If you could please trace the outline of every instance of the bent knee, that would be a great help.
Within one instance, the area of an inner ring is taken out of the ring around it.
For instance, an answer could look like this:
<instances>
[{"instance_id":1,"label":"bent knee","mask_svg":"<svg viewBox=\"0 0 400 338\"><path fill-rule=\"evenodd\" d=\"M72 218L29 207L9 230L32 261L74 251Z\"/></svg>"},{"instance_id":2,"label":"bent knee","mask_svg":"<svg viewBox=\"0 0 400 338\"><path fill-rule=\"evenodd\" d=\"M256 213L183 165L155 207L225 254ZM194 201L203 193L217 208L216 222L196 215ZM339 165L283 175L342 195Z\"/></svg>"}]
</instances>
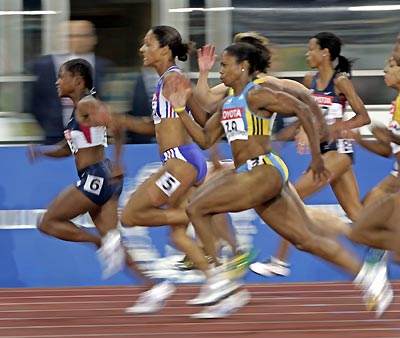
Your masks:
<instances>
[{"instance_id":1,"label":"bent knee","mask_svg":"<svg viewBox=\"0 0 400 338\"><path fill-rule=\"evenodd\" d=\"M53 231L53 227L51 219L48 217L47 212L44 216L39 219L38 220L37 225L37 229L41 232L45 234L51 235Z\"/></svg>"},{"instance_id":2,"label":"bent knee","mask_svg":"<svg viewBox=\"0 0 400 338\"><path fill-rule=\"evenodd\" d=\"M133 214L126 212L123 211L120 217L120 222L122 226L131 227L135 226L137 225L139 221L138 217L135 217L135 214Z\"/></svg>"},{"instance_id":3,"label":"bent knee","mask_svg":"<svg viewBox=\"0 0 400 338\"><path fill-rule=\"evenodd\" d=\"M314 239L304 237L300 237L296 239L294 243L292 243L298 250L311 253L315 252L316 246Z\"/></svg>"}]
</instances>

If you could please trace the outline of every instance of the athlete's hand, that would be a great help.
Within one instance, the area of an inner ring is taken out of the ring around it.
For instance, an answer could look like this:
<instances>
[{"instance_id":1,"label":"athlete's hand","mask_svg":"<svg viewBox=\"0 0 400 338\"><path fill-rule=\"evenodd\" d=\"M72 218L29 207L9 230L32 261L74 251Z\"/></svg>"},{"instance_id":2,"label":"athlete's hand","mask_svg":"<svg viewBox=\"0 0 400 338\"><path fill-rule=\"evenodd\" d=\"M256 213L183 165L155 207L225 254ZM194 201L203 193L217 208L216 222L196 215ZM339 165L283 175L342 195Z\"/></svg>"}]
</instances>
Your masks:
<instances>
[{"instance_id":1,"label":"athlete's hand","mask_svg":"<svg viewBox=\"0 0 400 338\"><path fill-rule=\"evenodd\" d=\"M310 147L308 137L306 133L304 132L303 128L299 128L299 131L297 132L295 136L295 140L297 151L297 153L301 155L310 153Z\"/></svg>"},{"instance_id":2,"label":"athlete's hand","mask_svg":"<svg viewBox=\"0 0 400 338\"><path fill-rule=\"evenodd\" d=\"M313 156L310 164L307 170L305 171L307 172L311 170L313 174L313 180L315 184L328 181L330 180L331 174L329 170L325 167L322 156L319 153L319 156Z\"/></svg>"},{"instance_id":3,"label":"athlete's hand","mask_svg":"<svg viewBox=\"0 0 400 338\"><path fill-rule=\"evenodd\" d=\"M170 103L174 109L185 107L189 97L192 93L192 89L191 85L190 80L182 75L170 77L164 81L163 94L167 99ZM178 115L184 111L177 111Z\"/></svg>"},{"instance_id":4,"label":"athlete's hand","mask_svg":"<svg viewBox=\"0 0 400 338\"><path fill-rule=\"evenodd\" d=\"M388 128L384 126L375 125L370 128L373 135L380 141L386 144L390 144L393 140L393 134Z\"/></svg>"},{"instance_id":5,"label":"athlete's hand","mask_svg":"<svg viewBox=\"0 0 400 338\"><path fill-rule=\"evenodd\" d=\"M218 57L215 53L215 46L208 44L197 50L198 62L199 71L205 71L207 72L211 70Z\"/></svg>"},{"instance_id":6,"label":"athlete's hand","mask_svg":"<svg viewBox=\"0 0 400 338\"><path fill-rule=\"evenodd\" d=\"M357 142L361 142L360 141L362 138L360 133L358 129L350 130L352 129L348 129L341 132L343 137L348 139L352 139Z\"/></svg>"},{"instance_id":7,"label":"athlete's hand","mask_svg":"<svg viewBox=\"0 0 400 338\"><path fill-rule=\"evenodd\" d=\"M37 161L39 158L43 156L43 153L40 147L39 146L31 145L28 148L28 158L30 163Z\"/></svg>"}]
</instances>

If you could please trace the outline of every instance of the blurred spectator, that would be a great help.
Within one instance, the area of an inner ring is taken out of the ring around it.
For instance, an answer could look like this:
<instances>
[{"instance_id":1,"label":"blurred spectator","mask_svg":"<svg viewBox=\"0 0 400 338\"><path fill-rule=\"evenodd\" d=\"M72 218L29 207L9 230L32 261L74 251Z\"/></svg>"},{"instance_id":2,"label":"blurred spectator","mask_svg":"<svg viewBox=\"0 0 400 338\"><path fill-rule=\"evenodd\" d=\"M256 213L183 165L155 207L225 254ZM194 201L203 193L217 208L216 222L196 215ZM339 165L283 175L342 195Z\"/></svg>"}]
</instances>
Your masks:
<instances>
[{"instance_id":1,"label":"blurred spectator","mask_svg":"<svg viewBox=\"0 0 400 338\"><path fill-rule=\"evenodd\" d=\"M152 112L152 96L156 89L158 80L158 76L156 72L151 69L146 68L142 68L137 77L135 83L134 81L134 86L131 105L131 109L127 113L128 115L139 116L150 116ZM155 137L153 136L139 134L131 131L126 131L126 143L151 143L155 142Z\"/></svg>"},{"instance_id":2,"label":"blurred spectator","mask_svg":"<svg viewBox=\"0 0 400 338\"><path fill-rule=\"evenodd\" d=\"M64 130L72 112L73 105L71 99L59 99L55 85L59 68L67 60L79 57L88 60L92 65L94 69L95 88L100 98L101 96L101 85L108 68L112 66L111 62L94 54L94 49L97 43L97 38L94 25L90 21L82 20L70 20L72 21L63 22L61 26L63 30L57 38L59 43L63 41L62 35L67 37L68 53L55 53L38 57L30 62L27 68L29 73L36 76L36 80L31 85L26 96L25 107L25 112L32 114L36 119L43 131L45 144L54 144L64 139Z\"/></svg>"}]
</instances>

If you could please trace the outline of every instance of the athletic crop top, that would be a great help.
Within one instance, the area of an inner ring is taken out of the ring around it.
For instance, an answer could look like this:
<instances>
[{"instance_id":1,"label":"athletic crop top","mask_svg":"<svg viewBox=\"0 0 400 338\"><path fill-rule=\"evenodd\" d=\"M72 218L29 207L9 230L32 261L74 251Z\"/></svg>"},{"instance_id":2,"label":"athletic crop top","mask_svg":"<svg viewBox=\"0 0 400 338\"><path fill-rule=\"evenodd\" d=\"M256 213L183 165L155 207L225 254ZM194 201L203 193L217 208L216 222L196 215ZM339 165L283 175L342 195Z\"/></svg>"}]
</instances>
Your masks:
<instances>
[{"instance_id":1,"label":"athletic crop top","mask_svg":"<svg viewBox=\"0 0 400 338\"><path fill-rule=\"evenodd\" d=\"M75 107L69 121L67 125L67 129L64 131L64 135L67 142L73 154L77 153L79 149L92 147L100 145L107 146L107 140L106 127L104 126L92 127L81 125L76 121L75 116Z\"/></svg>"},{"instance_id":2,"label":"athletic crop top","mask_svg":"<svg viewBox=\"0 0 400 338\"><path fill-rule=\"evenodd\" d=\"M346 101L335 94L334 85L334 80L338 72L334 72L334 73L327 86L324 90L317 90L317 80L319 77L319 73L316 74L312 80L310 88L311 93L316 102L319 106L324 116L325 120L327 124L331 124L335 123L335 118L343 118L343 113L346 103Z\"/></svg>"},{"instance_id":3,"label":"athletic crop top","mask_svg":"<svg viewBox=\"0 0 400 338\"><path fill-rule=\"evenodd\" d=\"M161 123L162 119L173 118L179 118L179 114L176 113L173 108L169 101L164 97L162 93L163 83L165 77L167 73L174 71L176 72L183 73L181 69L176 66L172 66L167 69L165 73L161 76L158 82L155 93L153 94L152 103L152 116L154 124L158 124ZM192 114L189 112L190 116Z\"/></svg>"},{"instance_id":4,"label":"athletic crop top","mask_svg":"<svg viewBox=\"0 0 400 338\"><path fill-rule=\"evenodd\" d=\"M253 82L249 82L239 96L234 96L233 94L229 95L222 107L222 113L221 122L225 132L228 142L230 143L235 140L247 140L249 135L264 135L268 136L271 134L270 127L270 118L265 118L258 116L249 110L248 105L247 106L246 96L249 90L253 87L258 85Z\"/></svg>"}]
</instances>

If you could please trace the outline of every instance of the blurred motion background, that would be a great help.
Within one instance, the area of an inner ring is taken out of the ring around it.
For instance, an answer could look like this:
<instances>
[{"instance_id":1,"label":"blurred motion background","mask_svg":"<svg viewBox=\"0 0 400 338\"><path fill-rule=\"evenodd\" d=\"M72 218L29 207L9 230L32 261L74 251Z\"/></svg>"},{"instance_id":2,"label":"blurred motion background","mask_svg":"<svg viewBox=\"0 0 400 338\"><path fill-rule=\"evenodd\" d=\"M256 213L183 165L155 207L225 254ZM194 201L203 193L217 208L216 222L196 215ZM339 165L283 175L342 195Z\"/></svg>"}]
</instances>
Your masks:
<instances>
[{"instance_id":1,"label":"blurred motion background","mask_svg":"<svg viewBox=\"0 0 400 338\"><path fill-rule=\"evenodd\" d=\"M274 54L270 73L279 77L288 77L301 82L304 75L309 69L305 59L308 40L315 34L322 31L332 31L346 43L341 54L355 60L353 75L353 81L357 90L367 106L373 121L389 121L390 102L396 97L396 92L386 87L383 81L383 69L392 50L397 34L400 30L398 23L400 5L398 1L352 1L332 0L298 1L278 0L238 0L9 0L0 0L0 144L43 143L44 134L32 112L33 107L27 108L33 85L37 79L28 66L34 60L41 56L50 54L63 55L70 52L68 39L73 37L67 29L62 30L60 24L68 20L89 20L95 27L96 44L93 53L111 62L103 80L101 98L109 102L117 112L126 112L136 115L150 115L150 99L158 77L152 71L143 69L139 50L145 34L152 25L165 24L176 27L186 39L194 40L199 48L206 43L216 44L218 54L229 44L236 33L246 31L258 31L269 38ZM197 62L194 54L188 62L180 64L194 80L197 76ZM126 140L130 143L151 143L153 139L131 134ZM218 63L211 75L210 84L219 83ZM75 34L74 38L79 40L88 36ZM366 128L362 133L369 135Z\"/></svg>"}]
</instances>

